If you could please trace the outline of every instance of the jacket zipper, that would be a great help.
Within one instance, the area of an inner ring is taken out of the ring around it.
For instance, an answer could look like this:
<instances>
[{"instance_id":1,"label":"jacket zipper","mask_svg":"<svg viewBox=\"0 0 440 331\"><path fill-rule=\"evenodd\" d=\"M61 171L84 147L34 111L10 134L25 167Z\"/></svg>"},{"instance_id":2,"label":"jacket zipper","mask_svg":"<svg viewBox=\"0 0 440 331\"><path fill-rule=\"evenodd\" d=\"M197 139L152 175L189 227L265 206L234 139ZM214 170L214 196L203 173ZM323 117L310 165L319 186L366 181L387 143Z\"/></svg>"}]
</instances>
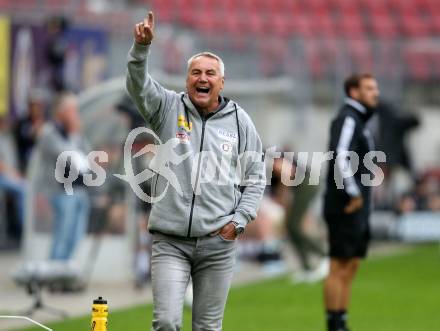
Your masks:
<instances>
[{"instance_id":1,"label":"jacket zipper","mask_svg":"<svg viewBox=\"0 0 440 331\"><path fill-rule=\"evenodd\" d=\"M200 169L200 166L202 154L203 145L204 141L205 127L207 119L203 118L202 119L202 131L200 147L198 162L196 175L195 188L193 191L193 193L191 207L189 219L189 223L187 235L188 239L190 237L192 225L193 213L195 201L196 194L195 193L196 188L197 189L198 185Z\"/></svg>"}]
</instances>

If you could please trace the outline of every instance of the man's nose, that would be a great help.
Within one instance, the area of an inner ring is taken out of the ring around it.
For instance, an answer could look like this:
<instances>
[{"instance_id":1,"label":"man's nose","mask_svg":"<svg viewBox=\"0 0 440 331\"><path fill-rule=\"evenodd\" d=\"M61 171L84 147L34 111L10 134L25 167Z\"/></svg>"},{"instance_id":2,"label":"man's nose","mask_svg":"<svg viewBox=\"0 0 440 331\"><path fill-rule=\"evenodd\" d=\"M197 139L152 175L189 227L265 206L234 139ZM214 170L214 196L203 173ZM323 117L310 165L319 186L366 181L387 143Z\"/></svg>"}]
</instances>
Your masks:
<instances>
[{"instance_id":1,"label":"man's nose","mask_svg":"<svg viewBox=\"0 0 440 331\"><path fill-rule=\"evenodd\" d=\"M199 77L199 81L202 82L206 82L207 80L207 76L205 74L201 74Z\"/></svg>"}]
</instances>

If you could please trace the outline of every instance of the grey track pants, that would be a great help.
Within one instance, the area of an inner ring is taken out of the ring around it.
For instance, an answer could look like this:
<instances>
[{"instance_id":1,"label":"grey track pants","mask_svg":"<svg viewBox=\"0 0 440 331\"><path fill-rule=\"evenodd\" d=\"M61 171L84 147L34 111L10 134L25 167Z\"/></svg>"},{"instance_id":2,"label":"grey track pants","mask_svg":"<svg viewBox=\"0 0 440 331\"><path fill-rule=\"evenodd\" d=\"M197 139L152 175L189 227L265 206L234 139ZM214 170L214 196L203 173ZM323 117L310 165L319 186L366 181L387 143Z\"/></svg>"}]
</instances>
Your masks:
<instances>
[{"instance_id":1,"label":"grey track pants","mask_svg":"<svg viewBox=\"0 0 440 331\"><path fill-rule=\"evenodd\" d=\"M232 278L236 255L236 242L223 239L220 235L195 238L174 237L155 232L153 239L151 265L154 309L152 327L152 331L176 331L182 329L182 318L184 298L187 285L191 275L193 285L192 331L218 331L222 329L222 322L225 305Z\"/></svg>"}]
</instances>

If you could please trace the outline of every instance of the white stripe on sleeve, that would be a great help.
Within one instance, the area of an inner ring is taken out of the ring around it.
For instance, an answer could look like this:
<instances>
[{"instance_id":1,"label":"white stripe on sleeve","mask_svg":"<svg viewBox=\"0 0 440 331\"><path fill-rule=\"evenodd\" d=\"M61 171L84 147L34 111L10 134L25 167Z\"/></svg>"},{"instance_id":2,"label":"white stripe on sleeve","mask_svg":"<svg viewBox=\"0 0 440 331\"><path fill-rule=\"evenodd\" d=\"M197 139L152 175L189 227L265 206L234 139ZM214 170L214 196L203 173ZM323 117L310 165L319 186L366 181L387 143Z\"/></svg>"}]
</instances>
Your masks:
<instances>
[{"instance_id":1,"label":"white stripe on sleeve","mask_svg":"<svg viewBox=\"0 0 440 331\"><path fill-rule=\"evenodd\" d=\"M349 160L346 156L345 158L336 158L337 161L335 165L339 168L340 172L344 179L344 188L347 193L351 196L356 196L360 195L360 191L355 181L353 176L346 175L349 174L351 169ZM346 117L341 132L337 146L336 150L337 154L344 153L348 153L349 149L353 136L356 124L354 119L351 117Z\"/></svg>"}]
</instances>

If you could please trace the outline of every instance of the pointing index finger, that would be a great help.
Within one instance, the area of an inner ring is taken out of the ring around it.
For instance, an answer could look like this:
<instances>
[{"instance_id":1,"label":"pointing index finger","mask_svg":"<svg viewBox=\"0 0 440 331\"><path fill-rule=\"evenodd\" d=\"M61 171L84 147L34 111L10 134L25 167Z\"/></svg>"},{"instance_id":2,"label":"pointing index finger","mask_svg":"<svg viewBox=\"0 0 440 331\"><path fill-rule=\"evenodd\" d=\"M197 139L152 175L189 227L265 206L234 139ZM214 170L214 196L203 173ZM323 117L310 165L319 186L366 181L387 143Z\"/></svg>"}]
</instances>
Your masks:
<instances>
[{"instance_id":1,"label":"pointing index finger","mask_svg":"<svg viewBox=\"0 0 440 331\"><path fill-rule=\"evenodd\" d=\"M153 30L154 26L154 15L152 11L151 10L148 14L148 23L151 29L152 28Z\"/></svg>"}]
</instances>

